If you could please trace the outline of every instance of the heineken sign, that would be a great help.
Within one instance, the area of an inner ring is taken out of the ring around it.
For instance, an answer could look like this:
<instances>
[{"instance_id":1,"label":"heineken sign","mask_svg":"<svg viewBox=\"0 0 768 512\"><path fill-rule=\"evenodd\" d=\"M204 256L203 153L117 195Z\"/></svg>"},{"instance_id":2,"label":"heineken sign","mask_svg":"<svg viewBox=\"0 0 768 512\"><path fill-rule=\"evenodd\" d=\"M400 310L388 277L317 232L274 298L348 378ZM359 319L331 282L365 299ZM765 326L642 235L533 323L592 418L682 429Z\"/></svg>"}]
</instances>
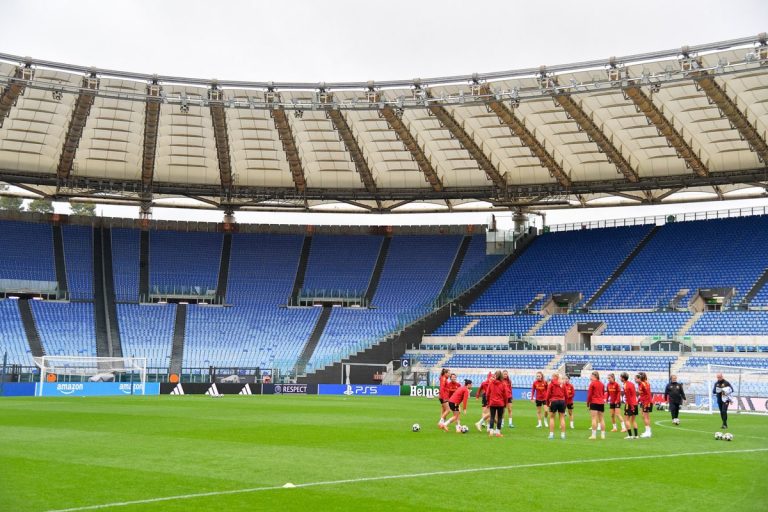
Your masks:
<instances>
[{"instance_id":1,"label":"heineken sign","mask_svg":"<svg viewBox=\"0 0 768 512\"><path fill-rule=\"evenodd\" d=\"M438 398L439 393L439 389L436 387L420 386L403 385L401 388L401 396L423 397L432 399L433 398Z\"/></svg>"}]
</instances>

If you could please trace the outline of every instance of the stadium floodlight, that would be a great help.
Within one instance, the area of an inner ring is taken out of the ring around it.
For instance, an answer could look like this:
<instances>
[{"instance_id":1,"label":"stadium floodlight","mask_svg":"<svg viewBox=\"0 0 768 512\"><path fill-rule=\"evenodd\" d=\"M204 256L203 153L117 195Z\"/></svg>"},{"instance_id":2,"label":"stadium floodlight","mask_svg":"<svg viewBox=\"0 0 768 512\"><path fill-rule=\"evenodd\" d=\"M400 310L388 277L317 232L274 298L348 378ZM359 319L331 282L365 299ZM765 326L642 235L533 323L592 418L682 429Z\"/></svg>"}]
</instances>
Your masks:
<instances>
[{"instance_id":1,"label":"stadium floodlight","mask_svg":"<svg viewBox=\"0 0 768 512\"><path fill-rule=\"evenodd\" d=\"M131 394L133 394L134 386L138 385L138 394L145 394L147 358L143 357L99 357L67 356L51 356L33 357L34 362L40 369L40 384L37 391L37 396L44 396L44 387L48 383L49 375L57 377L49 383L54 386L60 376L66 376L70 382L109 382L117 380L132 383ZM117 375L125 374L128 378L117 379Z\"/></svg>"}]
</instances>

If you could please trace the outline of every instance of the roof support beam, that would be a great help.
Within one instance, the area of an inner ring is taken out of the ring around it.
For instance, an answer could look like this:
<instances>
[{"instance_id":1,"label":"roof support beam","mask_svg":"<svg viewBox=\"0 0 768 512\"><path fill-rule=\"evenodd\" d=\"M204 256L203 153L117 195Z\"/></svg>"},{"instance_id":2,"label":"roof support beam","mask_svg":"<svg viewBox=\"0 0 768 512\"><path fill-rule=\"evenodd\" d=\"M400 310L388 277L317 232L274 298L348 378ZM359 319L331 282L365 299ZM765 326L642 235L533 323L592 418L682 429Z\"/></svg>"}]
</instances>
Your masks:
<instances>
[{"instance_id":1,"label":"roof support beam","mask_svg":"<svg viewBox=\"0 0 768 512\"><path fill-rule=\"evenodd\" d=\"M571 96L566 94L554 94L553 98L591 139L617 168L620 173L623 174L626 180L632 182L639 182L639 176L622 154L605 134L586 113L579 104L577 104Z\"/></svg>"},{"instance_id":2,"label":"roof support beam","mask_svg":"<svg viewBox=\"0 0 768 512\"><path fill-rule=\"evenodd\" d=\"M369 193L373 194L377 194L377 187L370 169L361 149L341 111L337 109L328 109L327 114L336 130L339 134L346 148L350 155L362 182Z\"/></svg>"},{"instance_id":3,"label":"roof support beam","mask_svg":"<svg viewBox=\"0 0 768 512\"><path fill-rule=\"evenodd\" d=\"M644 92L640 86L634 85L624 89L625 96L631 100L639 111L644 114L647 118L667 140L671 146L675 149L679 157L685 161L687 166L691 168L697 176L708 176L709 172L708 168L676 129L672 123Z\"/></svg>"},{"instance_id":4,"label":"roof support beam","mask_svg":"<svg viewBox=\"0 0 768 512\"><path fill-rule=\"evenodd\" d=\"M399 138L410 153L434 191L439 192L444 189L442 181L436 172L434 168L415 138L392 107L387 105L383 107L380 111L383 117L389 125L397 134Z\"/></svg>"},{"instance_id":5,"label":"roof support beam","mask_svg":"<svg viewBox=\"0 0 768 512\"><path fill-rule=\"evenodd\" d=\"M436 104L428 104L427 108L453 136L471 156L478 164L479 168L485 172L488 178L499 190L506 190L506 180L474 140L443 106ZM426 96L430 98L433 96L428 92Z\"/></svg>"},{"instance_id":6,"label":"roof support beam","mask_svg":"<svg viewBox=\"0 0 768 512\"><path fill-rule=\"evenodd\" d=\"M682 190L682 188L673 188L656 197L656 202L661 202L668 197Z\"/></svg>"},{"instance_id":7,"label":"roof support beam","mask_svg":"<svg viewBox=\"0 0 768 512\"><path fill-rule=\"evenodd\" d=\"M162 87L156 83L147 85L147 92L148 98L145 107L145 118L144 137L142 167L142 183L145 191L151 192L154 176L158 131L161 102L161 97Z\"/></svg>"},{"instance_id":8,"label":"roof support beam","mask_svg":"<svg viewBox=\"0 0 768 512\"><path fill-rule=\"evenodd\" d=\"M720 186L716 185L713 185L713 189L717 196L719 200L725 200L725 197L723 192Z\"/></svg>"},{"instance_id":9,"label":"roof support beam","mask_svg":"<svg viewBox=\"0 0 768 512\"><path fill-rule=\"evenodd\" d=\"M705 92L709 101L717 106L721 113L728 119L731 124L747 142L752 150L756 153L760 161L765 164L768 164L768 145L764 139L750 122L747 117L738 107L735 102L731 99L723 88L717 83L713 77L705 73L703 73L694 78L698 87Z\"/></svg>"},{"instance_id":10,"label":"roof support beam","mask_svg":"<svg viewBox=\"0 0 768 512\"><path fill-rule=\"evenodd\" d=\"M69 125L57 169L57 176L60 181L68 179L72 169L74 160L79 143L99 87L99 81L96 76L92 75L83 78L82 86L78 95Z\"/></svg>"},{"instance_id":11,"label":"roof support beam","mask_svg":"<svg viewBox=\"0 0 768 512\"><path fill-rule=\"evenodd\" d=\"M221 185L225 195L229 195L233 186L233 182L231 166L231 161L227 129L226 114L223 99L223 93L214 85L208 92L210 102L209 107L211 115L215 138L220 175Z\"/></svg>"},{"instance_id":12,"label":"roof support beam","mask_svg":"<svg viewBox=\"0 0 768 512\"><path fill-rule=\"evenodd\" d=\"M22 95L26 87L26 81L32 80L33 76L33 69L30 67L18 67L15 72L8 85L4 88L0 97L0 126L1 126L15 104L19 96Z\"/></svg>"},{"instance_id":13,"label":"roof support beam","mask_svg":"<svg viewBox=\"0 0 768 512\"><path fill-rule=\"evenodd\" d=\"M306 189L306 179L299 153L285 110L281 108L276 108L269 111L276 129L288 162L295 188L298 193L303 194Z\"/></svg>"},{"instance_id":14,"label":"roof support beam","mask_svg":"<svg viewBox=\"0 0 768 512\"><path fill-rule=\"evenodd\" d=\"M519 120L512 110L506 107L502 102L495 100L491 100L488 104L489 109L494 112L503 123L510 128L513 134L523 142L541 162L541 165L548 169L551 176L556 179L561 186L566 190L570 188L572 183L570 179L561 166L539 141L538 141L533 133L527 128L523 122ZM481 89L481 94L491 95L490 88L484 84Z\"/></svg>"},{"instance_id":15,"label":"roof support beam","mask_svg":"<svg viewBox=\"0 0 768 512\"><path fill-rule=\"evenodd\" d=\"M615 196L622 197L631 200L639 202L643 202L645 200L644 199L633 195L617 191L610 191L609 194Z\"/></svg>"}]
</instances>

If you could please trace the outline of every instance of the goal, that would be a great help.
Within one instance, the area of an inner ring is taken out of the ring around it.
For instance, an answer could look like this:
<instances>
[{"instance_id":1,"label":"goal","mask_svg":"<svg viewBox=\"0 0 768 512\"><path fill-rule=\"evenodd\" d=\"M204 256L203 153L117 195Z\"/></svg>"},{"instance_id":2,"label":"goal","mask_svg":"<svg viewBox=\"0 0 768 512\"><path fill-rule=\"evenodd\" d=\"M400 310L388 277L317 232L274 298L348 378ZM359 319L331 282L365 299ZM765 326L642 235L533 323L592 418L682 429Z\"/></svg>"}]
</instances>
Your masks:
<instances>
[{"instance_id":1,"label":"goal","mask_svg":"<svg viewBox=\"0 0 768 512\"><path fill-rule=\"evenodd\" d=\"M69 356L43 356L34 358L34 362L40 369L40 384L38 391L38 396L43 396L43 385L61 380L68 382L129 382L133 384L138 384L137 388L141 395L145 393L147 359L143 357L91 357ZM131 389L131 395L134 387L132 384Z\"/></svg>"},{"instance_id":2,"label":"goal","mask_svg":"<svg viewBox=\"0 0 768 512\"><path fill-rule=\"evenodd\" d=\"M708 413L717 412L717 406L716 397L712 394L717 374L722 373L724 377L733 386L733 403L730 408L731 412L742 413L768 413L768 368L745 367L710 364L696 371L679 372L679 381L683 383L687 399L686 410L706 412Z\"/></svg>"}]
</instances>

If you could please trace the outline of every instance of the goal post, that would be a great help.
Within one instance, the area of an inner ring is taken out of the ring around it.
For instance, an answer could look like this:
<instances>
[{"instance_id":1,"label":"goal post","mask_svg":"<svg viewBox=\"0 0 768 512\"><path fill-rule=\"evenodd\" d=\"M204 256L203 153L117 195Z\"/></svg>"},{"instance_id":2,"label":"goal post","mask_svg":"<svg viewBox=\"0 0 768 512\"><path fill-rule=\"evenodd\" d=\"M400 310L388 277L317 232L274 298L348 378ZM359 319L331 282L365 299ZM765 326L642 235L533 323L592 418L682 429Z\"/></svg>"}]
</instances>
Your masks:
<instances>
[{"instance_id":1,"label":"goal post","mask_svg":"<svg viewBox=\"0 0 768 512\"><path fill-rule=\"evenodd\" d=\"M40 370L40 382L37 395L43 397L43 388L46 383L55 383L63 376L70 382L131 382L130 394L133 394L134 384L139 384L140 394L145 394L147 371L147 359L143 357L96 357L64 356L59 355L55 356L45 356L32 358Z\"/></svg>"},{"instance_id":2,"label":"goal post","mask_svg":"<svg viewBox=\"0 0 768 512\"><path fill-rule=\"evenodd\" d=\"M711 413L718 412L716 397L712 392L719 373L730 383L733 389L733 402L729 410L738 413L768 413L768 368L759 368L709 364L701 367L690 368L685 371L678 372L678 381L683 383L687 399L684 410Z\"/></svg>"}]
</instances>

